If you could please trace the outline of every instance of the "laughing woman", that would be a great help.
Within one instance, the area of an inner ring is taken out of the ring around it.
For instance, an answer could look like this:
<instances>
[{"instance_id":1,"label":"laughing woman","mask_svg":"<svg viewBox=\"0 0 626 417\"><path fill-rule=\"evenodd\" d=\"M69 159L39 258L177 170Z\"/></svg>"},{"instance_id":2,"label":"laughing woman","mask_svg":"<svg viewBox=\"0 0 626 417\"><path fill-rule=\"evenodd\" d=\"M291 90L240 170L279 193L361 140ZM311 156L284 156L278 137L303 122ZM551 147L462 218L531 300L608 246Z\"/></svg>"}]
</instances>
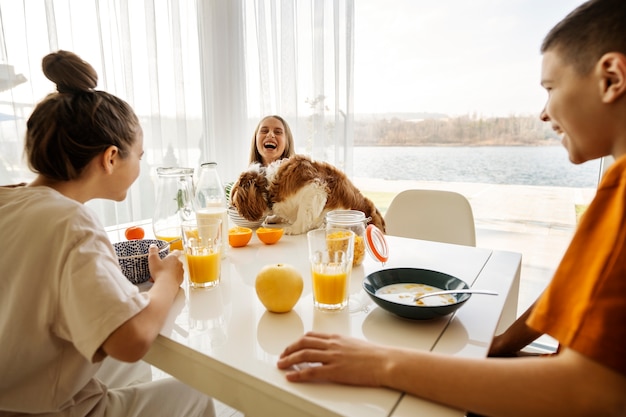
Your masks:
<instances>
[{"instance_id":1,"label":"laughing woman","mask_svg":"<svg viewBox=\"0 0 626 417\"><path fill-rule=\"evenodd\" d=\"M259 123L252 138L249 164L258 163L263 166L267 166L274 161L292 156L295 154L293 135L288 124L281 116L274 115L264 117Z\"/></svg>"}]
</instances>

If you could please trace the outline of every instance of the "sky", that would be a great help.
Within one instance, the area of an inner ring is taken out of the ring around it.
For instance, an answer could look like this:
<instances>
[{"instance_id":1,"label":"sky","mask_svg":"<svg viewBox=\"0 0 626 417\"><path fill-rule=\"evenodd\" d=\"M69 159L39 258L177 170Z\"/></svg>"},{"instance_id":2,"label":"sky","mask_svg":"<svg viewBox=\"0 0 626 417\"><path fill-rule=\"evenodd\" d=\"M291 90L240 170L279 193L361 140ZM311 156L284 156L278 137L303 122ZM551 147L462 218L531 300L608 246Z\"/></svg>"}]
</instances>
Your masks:
<instances>
[{"instance_id":1,"label":"sky","mask_svg":"<svg viewBox=\"0 0 626 417\"><path fill-rule=\"evenodd\" d=\"M475 114L485 116L534 115L539 113L545 102L546 94L539 84L541 61L539 50L542 39L551 27L583 1L577 0L354 0L355 13L354 52L354 113L419 112L442 113L450 115ZM86 46L92 38L80 36L68 43L66 38L72 34L71 27L62 26L59 31L59 41L80 48L83 57L97 66L100 57L98 50ZM39 21L29 22L30 27L45 26L45 10L27 2L39 14L33 12L28 16L39 16ZM33 84L38 80L48 88L49 83L39 72L39 61L31 63L37 75L31 76ZM20 2L1 0L3 9L20 8ZM49 47L47 41L39 44L41 51L37 54L30 49L32 56L43 56ZM136 85L147 84L147 77L137 76L134 81ZM23 90L29 95L33 92L25 85L15 89L15 95ZM164 100L160 104L163 111L175 102ZM25 67L15 61L17 71L26 71ZM161 65L159 72L167 71L168 65ZM138 111L143 111L138 100L135 104ZM11 54L20 54L20 49L16 48ZM84 2L77 2L73 7L81 6ZM9 19L5 24L9 27L13 22ZM84 21L77 19L72 23L79 24ZM142 71L143 67L136 66L135 71ZM110 89L113 85L99 86ZM24 42L13 42L19 46Z\"/></svg>"},{"instance_id":2,"label":"sky","mask_svg":"<svg viewBox=\"0 0 626 417\"><path fill-rule=\"evenodd\" d=\"M564 16L584 1L576 0L355 0L355 56L354 93L355 113L424 112L456 115L475 114L485 116L533 115L540 113L547 95L540 85L541 56L539 50L543 36Z\"/></svg>"}]
</instances>

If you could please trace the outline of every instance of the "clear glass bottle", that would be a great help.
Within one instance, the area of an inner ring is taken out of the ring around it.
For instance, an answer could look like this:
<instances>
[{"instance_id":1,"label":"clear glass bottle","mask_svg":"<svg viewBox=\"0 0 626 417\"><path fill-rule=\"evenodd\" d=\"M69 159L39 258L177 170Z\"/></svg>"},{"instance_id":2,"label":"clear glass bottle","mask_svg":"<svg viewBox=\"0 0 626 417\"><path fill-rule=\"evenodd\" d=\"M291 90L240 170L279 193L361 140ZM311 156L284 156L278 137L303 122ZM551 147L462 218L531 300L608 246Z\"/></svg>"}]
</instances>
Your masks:
<instances>
[{"instance_id":1,"label":"clear glass bottle","mask_svg":"<svg viewBox=\"0 0 626 417\"><path fill-rule=\"evenodd\" d=\"M363 212L355 210L336 210L326 213L326 228L343 228L353 231L355 235L354 246L354 251L353 266L359 266L363 262L365 255L365 233L368 220Z\"/></svg>"},{"instance_id":2,"label":"clear glass bottle","mask_svg":"<svg viewBox=\"0 0 626 417\"><path fill-rule=\"evenodd\" d=\"M226 251L228 244L228 222L226 193L219 176L216 162L207 162L201 164L197 177L197 182L195 188L194 202L195 206L196 217L199 221L203 218L218 218L222 220L222 240L221 251L222 257L225 257Z\"/></svg>"},{"instance_id":3,"label":"clear glass bottle","mask_svg":"<svg viewBox=\"0 0 626 417\"><path fill-rule=\"evenodd\" d=\"M167 167L161 167L157 169L157 195L154 215L152 223L155 237L162 240L171 241L182 237L181 228L181 224L183 220L193 219L195 215L193 204L193 168ZM182 250L182 240L179 240L171 245L171 249L178 249Z\"/></svg>"}]
</instances>

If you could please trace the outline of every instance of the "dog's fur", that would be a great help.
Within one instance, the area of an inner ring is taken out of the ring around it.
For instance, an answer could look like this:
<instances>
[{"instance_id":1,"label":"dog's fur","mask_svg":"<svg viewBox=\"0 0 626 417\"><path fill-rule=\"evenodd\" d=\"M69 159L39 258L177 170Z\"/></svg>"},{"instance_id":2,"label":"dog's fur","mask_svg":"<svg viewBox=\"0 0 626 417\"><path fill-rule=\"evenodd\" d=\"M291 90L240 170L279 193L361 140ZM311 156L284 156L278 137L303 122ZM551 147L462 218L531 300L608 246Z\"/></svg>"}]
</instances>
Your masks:
<instances>
[{"instance_id":1,"label":"dog's fur","mask_svg":"<svg viewBox=\"0 0 626 417\"><path fill-rule=\"evenodd\" d=\"M231 192L231 203L243 217L250 221L258 221L270 213L286 222L285 233L293 235L301 234L324 225L326 212L334 210L349 209L362 211L367 218L371 218L370 222L384 232L385 226L383 217L372 201L362 195L344 173L329 163L316 161L302 155L296 155L275 162L264 168L257 164L251 164L248 170L242 173L233 186Z\"/></svg>"}]
</instances>

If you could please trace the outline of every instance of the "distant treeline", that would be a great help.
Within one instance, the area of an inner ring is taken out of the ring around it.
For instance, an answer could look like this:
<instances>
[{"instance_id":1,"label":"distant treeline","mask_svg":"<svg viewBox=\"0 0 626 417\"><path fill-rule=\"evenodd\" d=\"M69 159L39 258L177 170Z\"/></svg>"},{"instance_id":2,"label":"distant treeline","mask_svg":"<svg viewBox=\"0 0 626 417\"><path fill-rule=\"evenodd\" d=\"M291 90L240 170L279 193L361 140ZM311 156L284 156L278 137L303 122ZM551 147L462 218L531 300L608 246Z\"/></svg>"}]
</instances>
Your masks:
<instances>
[{"instance_id":1,"label":"distant treeline","mask_svg":"<svg viewBox=\"0 0 626 417\"><path fill-rule=\"evenodd\" d=\"M452 118L441 118L410 120L403 120L398 118L380 119L369 118L355 120L354 141L355 146L448 146L452 145L477 146L505 146L554 145L559 143L559 138L551 129L549 123L542 122L537 116L521 116L486 118L463 116Z\"/></svg>"}]
</instances>

